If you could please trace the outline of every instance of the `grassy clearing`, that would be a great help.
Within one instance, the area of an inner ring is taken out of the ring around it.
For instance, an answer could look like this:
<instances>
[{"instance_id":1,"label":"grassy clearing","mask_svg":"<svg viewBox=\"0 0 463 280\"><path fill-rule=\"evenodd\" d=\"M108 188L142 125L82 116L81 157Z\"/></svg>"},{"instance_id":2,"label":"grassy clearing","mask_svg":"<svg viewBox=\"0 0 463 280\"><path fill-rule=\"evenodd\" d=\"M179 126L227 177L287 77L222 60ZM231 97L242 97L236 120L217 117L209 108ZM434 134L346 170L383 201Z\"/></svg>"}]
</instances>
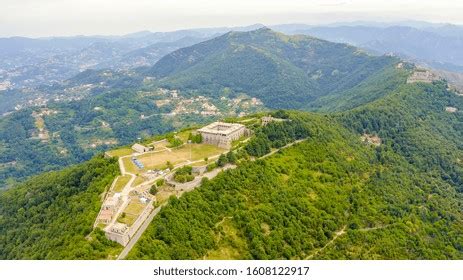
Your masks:
<instances>
[{"instance_id":1,"label":"grassy clearing","mask_svg":"<svg viewBox=\"0 0 463 280\"><path fill-rule=\"evenodd\" d=\"M143 210L146 206L146 205L142 203L137 199L139 198L133 198L124 210L125 213L128 214L135 215L139 215Z\"/></svg>"},{"instance_id":2,"label":"grassy clearing","mask_svg":"<svg viewBox=\"0 0 463 280\"><path fill-rule=\"evenodd\" d=\"M156 197L156 202L159 204L161 204L169 199L170 196L175 195L175 191L171 187L167 186L163 186L159 188L158 187L158 191L155 197Z\"/></svg>"},{"instance_id":3,"label":"grassy clearing","mask_svg":"<svg viewBox=\"0 0 463 280\"><path fill-rule=\"evenodd\" d=\"M143 177L139 176L137 176L132 185L132 187L135 187L143 183L144 181L145 183L145 179Z\"/></svg>"},{"instance_id":4,"label":"grassy clearing","mask_svg":"<svg viewBox=\"0 0 463 280\"><path fill-rule=\"evenodd\" d=\"M131 177L130 175L124 175L122 176L118 176L117 179L116 183L115 183L113 191L116 192L121 192L128 182L130 181Z\"/></svg>"},{"instance_id":5,"label":"grassy clearing","mask_svg":"<svg viewBox=\"0 0 463 280\"><path fill-rule=\"evenodd\" d=\"M107 154L112 157L119 157L131 155L133 152L134 151L130 148L119 148L121 149L111 150L113 151L108 151Z\"/></svg>"},{"instance_id":6,"label":"grassy clearing","mask_svg":"<svg viewBox=\"0 0 463 280\"><path fill-rule=\"evenodd\" d=\"M179 164L185 162L189 160L194 161L201 160L207 157L209 158L220 154L226 151L213 145L201 144L187 144L183 146L175 149L158 152L147 153L137 157L145 166L144 170L139 170L132 162L130 158L125 158L123 161L127 171L135 174L151 169L161 169L165 168L166 162L169 161L174 165ZM189 157L191 152L191 158Z\"/></svg>"},{"instance_id":7,"label":"grassy clearing","mask_svg":"<svg viewBox=\"0 0 463 280\"><path fill-rule=\"evenodd\" d=\"M163 140L165 141L154 143L149 144L154 146L154 151L164 150L169 144L170 146L170 144L167 140Z\"/></svg>"},{"instance_id":8,"label":"grassy clearing","mask_svg":"<svg viewBox=\"0 0 463 280\"><path fill-rule=\"evenodd\" d=\"M190 129L188 130L187 130L180 132L176 134L178 138L180 138L185 144L188 140L189 134L196 130L197 129Z\"/></svg>"},{"instance_id":9,"label":"grassy clearing","mask_svg":"<svg viewBox=\"0 0 463 280\"><path fill-rule=\"evenodd\" d=\"M244 240L240 238L237 230L233 225L231 218L226 217L220 223L216 225L216 231L215 240L218 246L217 249L208 252L204 259L213 260L226 260L241 259L243 253L246 249L246 244Z\"/></svg>"},{"instance_id":10,"label":"grassy clearing","mask_svg":"<svg viewBox=\"0 0 463 280\"><path fill-rule=\"evenodd\" d=\"M199 166L203 166L209 164L203 160L204 161L197 162L190 165L194 167Z\"/></svg>"},{"instance_id":11,"label":"grassy clearing","mask_svg":"<svg viewBox=\"0 0 463 280\"><path fill-rule=\"evenodd\" d=\"M40 130L45 128L45 123L43 119L44 118L38 117L37 116L35 123L35 124L37 128L38 129Z\"/></svg>"},{"instance_id":12,"label":"grassy clearing","mask_svg":"<svg viewBox=\"0 0 463 280\"><path fill-rule=\"evenodd\" d=\"M123 223L129 226L133 225L133 224L136 220L138 217L138 215L134 215L125 213L125 216L123 217L122 213L117 220L118 222Z\"/></svg>"},{"instance_id":13,"label":"grassy clearing","mask_svg":"<svg viewBox=\"0 0 463 280\"><path fill-rule=\"evenodd\" d=\"M146 205L142 203L136 198L132 199L124 210L122 214L118 217L118 222L120 222L128 225L129 226L133 225L133 224L142 212L146 206Z\"/></svg>"},{"instance_id":14,"label":"grassy clearing","mask_svg":"<svg viewBox=\"0 0 463 280\"><path fill-rule=\"evenodd\" d=\"M122 159L122 162L125 168L126 172L128 172L134 174L138 174L140 171L132 162L130 157L127 157Z\"/></svg>"}]
</instances>

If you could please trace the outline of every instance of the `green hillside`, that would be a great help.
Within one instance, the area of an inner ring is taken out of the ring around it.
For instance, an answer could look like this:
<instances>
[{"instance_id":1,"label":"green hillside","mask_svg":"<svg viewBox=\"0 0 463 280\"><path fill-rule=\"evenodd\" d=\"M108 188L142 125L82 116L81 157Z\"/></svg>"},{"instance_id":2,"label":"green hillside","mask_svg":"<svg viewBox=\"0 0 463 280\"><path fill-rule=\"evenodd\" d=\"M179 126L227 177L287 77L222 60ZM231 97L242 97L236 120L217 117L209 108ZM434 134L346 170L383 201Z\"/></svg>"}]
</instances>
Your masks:
<instances>
[{"instance_id":1,"label":"green hillside","mask_svg":"<svg viewBox=\"0 0 463 280\"><path fill-rule=\"evenodd\" d=\"M398 59L390 57L378 57L370 56L354 47L343 44L333 43L306 36L289 36L275 32L267 28L263 28L254 31L246 32L231 32L217 38L189 47L178 50L164 57L144 74L157 77L157 83L165 87L203 91L216 96L225 87L237 92L244 92L254 97L260 98L268 108L305 108L308 103L331 93L344 91L354 87L369 77L397 63Z\"/></svg>"},{"instance_id":2,"label":"green hillside","mask_svg":"<svg viewBox=\"0 0 463 280\"><path fill-rule=\"evenodd\" d=\"M311 135L307 141L282 151L265 160L248 163L205 184L199 189L179 199L171 199L168 205L155 219L128 257L134 259L200 259L204 258L271 259L461 259L463 255L463 216L460 210L463 203L459 178L463 173L456 159L462 152L453 148L463 142L456 138L446 141L442 138L448 131L443 131L435 137L420 140L428 146L418 146L411 152L397 147L407 141L418 141L423 135L413 133L414 127L404 128L403 141L394 141L385 137L383 145L376 147L361 142L354 123L367 112L360 110L340 116L323 117L310 114L292 113L293 118L302 119ZM446 101L453 100L453 96L439 85L431 86L410 86L410 91L395 95L389 100L373 104L361 110L370 110L370 114L380 114L386 110L391 114L412 120L417 117L407 109L393 106L392 101L399 102L404 99L419 100L426 94L432 95L421 102L431 105L429 101L437 97ZM423 107L422 115L429 114L445 118L443 107ZM454 160L451 165L437 164L447 156L454 155ZM418 158L427 153L427 160L435 163L430 166L425 161L411 161L414 157ZM383 126L383 132L395 130L395 126ZM439 149L428 151L435 145L440 145ZM456 125L455 119L446 119Z\"/></svg>"},{"instance_id":3,"label":"green hillside","mask_svg":"<svg viewBox=\"0 0 463 280\"><path fill-rule=\"evenodd\" d=\"M462 189L463 167L462 112L447 112L446 107L463 108L463 99L449 90L443 81L432 84L415 84L407 85L374 102L346 112L325 115L297 112L277 112L275 116L292 119L282 123L273 123L263 128L254 127L256 134L243 150L250 156L263 154L298 139L308 139L263 159L249 162L246 155L236 169L227 171L210 181L204 181L201 187L178 198L172 198L150 225L129 255L130 259L427 259L461 259L463 255L463 200ZM120 252L120 247L108 242L98 230L88 235L101 202L99 197L117 173L112 161L96 158L89 162L61 171L38 176L13 189L0 192L0 258L112 258ZM379 136L381 144L376 146L361 140L362 134Z\"/></svg>"},{"instance_id":4,"label":"green hillside","mask_svg":"<svg viewBox=\"0 0 463 280\"><path fill-rule=\"evenodd\" d=\"M272 112L272 116L283 119L261 127L259 120L263 113L250 115L246 123L254 132L249 141L238 144L240 151L219 158L221 165L232 158L238 168L219 174L215 179L202 181L202 186L177 198L172 196L128 255L128 259L463 259L463 97L450 90L446 81L406 84L413 66L397 67L397 58L369 56L351 46L332 43L305 36L287 36L265 28L249 32L233 32L199 44L172 52L143 74L153 77L140 88L100 92L89 98L68 103L53 103L45 107L22 110L0 119L0 188L7 183L13 187L0 191L0 259L113 259L123 248L106 239L100 230L91 230L102 201L102 196L118 173L116 161L94 155L113 146L131 144L139 137L148 138L193 123L200 123L236 115L242 108L232 108L236 102L246 101L249 114L266 108L250 104L251 96L261 99L267 108L311 110L322 113L282 110ZM210 116L202 114L205 102L214 105L221 114ZM84 80L95 78L90 71L78 76ZM20 183L15 182L41 172L47 172ZM49 171L82 162L60 171Z\"/></svg>"},{"instance_id":5,"label":"green hillside","mask_svg":"<svg viewBox=\"0 0 463 280\"><path fill-rule=\"evenodd\" d=\"M101 195L111 183L118 172L116 161L97 157L87 162L58 172L50 172L35 177L12 189L0 192L0 259L86 259L105 258L113 251L118 251L120 246L106 239L102 231L92 232L94 221L101 206Z\"/></svg>"},{"instance_id":6,"label":"green hillside","mask_svg":"<svg viewBox=\"0 0 463 280\"><path fill-rule=\"evenodd\" d=\"M461 135L462 114L445 112L445 106L463 107L463 100L452 92L448 92L443 82L434 85L410 85L400 91L379 101L353 111L324 118L315 115L295 114L299 118L303 118L312 136L308 141L283 151L268 159L247 164L204 185L201 189L178 200L174 199L154 221L129 257L134 258L190 259L205 258L249 258L264 259L287 258L340 259L461 259L463 255L463 216L460 210L463 202L461 192L463 169L461 165L463 141ZM360 136L363 132L376 133L381 137L383 144L377 148L361 143Z\"/></svg>"}]
</instances>

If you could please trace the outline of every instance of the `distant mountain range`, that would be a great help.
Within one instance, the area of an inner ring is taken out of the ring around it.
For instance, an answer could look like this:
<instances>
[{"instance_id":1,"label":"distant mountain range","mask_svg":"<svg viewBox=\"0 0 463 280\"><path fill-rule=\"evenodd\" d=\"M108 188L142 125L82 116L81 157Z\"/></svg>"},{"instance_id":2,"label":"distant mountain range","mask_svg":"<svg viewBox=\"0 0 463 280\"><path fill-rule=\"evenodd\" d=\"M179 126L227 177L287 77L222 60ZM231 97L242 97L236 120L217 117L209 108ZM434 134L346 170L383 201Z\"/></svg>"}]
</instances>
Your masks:
<instances>
[{"instance_id":1,"label":"distant mountain range","mask_svg":"<svg viewBox=\"0 0 463 280\"><path fill-rule=\"evenodd\" d=\"M65 82L69 79L78 81L75 76L86 70L109 70L119 76L124 74L129 81L134 70L142 74L137 68L150 68L164 56L179 49L220 36L230 31L249 31L263 28L260 23L252 26L195 29L166 32L157 32L143 31L121 36L83 36L38 38L34 39L20 37L0 38L0 114L25 107L42 105L52 100L68 101L84 98L89 95L89 91L80 89L84 84ZM287 34L304 34L334 42L351 44L375 55L394 54L417 64L450 72L463 72L463 55L460 51L463 45L463 27L455 25L407 21L392 23L362 22L339 23L322 26L313 26L302 24L288 24L271 26L272 29ZM103 86L105 90L122 83L110 83ZM462 83L459 79L456 83ZM72 84L73 88L68 88Z\"/></svg>"},{"instance_id":2,"label":"distant mountain range","mask_svg":"<svg viewBox=\"0 0 463 280\"><path fill-rule=\"evenodd\" d=\"M423 26L419 28L415 27L395 25L387 26L352 25L336 26L324 26L285 25L281 26L275 26L273 29L290 34L305 34L335 42L347 43L373 52L378 54L393 53L400 56L405 59L409 59L419 63L443 70L463 72L463 55L461 51L463 44L463 27L452 25L433 25Z\"/></svg>"}]
</instances>

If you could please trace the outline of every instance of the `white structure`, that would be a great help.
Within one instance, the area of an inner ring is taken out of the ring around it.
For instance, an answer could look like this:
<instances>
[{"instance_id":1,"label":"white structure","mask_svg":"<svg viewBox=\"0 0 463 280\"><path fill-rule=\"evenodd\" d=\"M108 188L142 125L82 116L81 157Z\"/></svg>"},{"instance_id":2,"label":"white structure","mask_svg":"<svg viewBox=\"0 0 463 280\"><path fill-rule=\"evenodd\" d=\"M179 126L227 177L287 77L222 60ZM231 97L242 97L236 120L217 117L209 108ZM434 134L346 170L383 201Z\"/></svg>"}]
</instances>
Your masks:
<instances>
[{"instance_id":1,"label":"white structure","mask_svg":"<svg viewBox=\"0 0 463 280\"><path fill-rule=\"evenodd\" d=\"M246 129L244 125L234 123L214 122L196 131L202 135L203 143L216 145L221 148L230 149L232 141L237 140L241 137L246 133Z\"/></svg>"},{"instance_id":2,"label":"white structure","mask_svg":"<svg viewBox=\"0 0 463 280\"><path fill-rule=\"evenodd\" d=\"M132 149L133 150L138 153L142 153L147 152L151 150L151 148L145 146L137 143L135 144L131 147Z\"/></svg>"},{"instance_id":3,"label":"white structure","mask_svg":"<svg viewBox=\"0 0 463 280\"><path fill-rule=\"evenodd\" d=\"M265 116L261 118L262 124L264 126L265 126L272 122L281 122L285 121L284 119L276 118L273 117L269 115L270 116Z\"/></svg>"}]
</instances>

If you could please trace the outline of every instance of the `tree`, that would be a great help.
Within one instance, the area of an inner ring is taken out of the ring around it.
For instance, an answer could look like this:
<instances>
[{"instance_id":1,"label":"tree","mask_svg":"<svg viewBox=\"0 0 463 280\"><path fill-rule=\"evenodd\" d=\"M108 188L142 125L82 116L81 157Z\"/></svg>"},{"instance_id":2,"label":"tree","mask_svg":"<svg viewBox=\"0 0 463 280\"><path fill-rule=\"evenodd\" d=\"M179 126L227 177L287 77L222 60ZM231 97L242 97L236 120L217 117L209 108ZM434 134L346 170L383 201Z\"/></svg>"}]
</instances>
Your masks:
<instances>
[{"instance_id":1,"label":"tree","mask_svg":"<svg viewBox=\"0 0 463 280\"><path fill-rule=\"evenodd\" d=\"M165 179L163 178L160 179L156 181L156 186L159 187L164 185L165 181Z\"/></svg>"},{"instance_id":2,"label":"tree","mask_svg":"<svg viewBox=\"0 0 463 280\"><path fill-rule=\"evenodd\" d=\"M167 161L166 164L167 169L173 170L174 169L174 165L169 161Z\"/></svg>"},{"instance_id":3,"label":"tree","mask_svg":"<svg viewBox=\"0 0 463 280\"><path fill-rule=\"evenodd\" d=\"M152 185L149 191L151 195L156 195L158 191L157 188L157 183L153 185Z\"/></svg>"},{"instance_id":4,"label":"tree","mask_svg":"<svg viewBox=\"0 0 463 280\"><path fill-rule=\"evenodd\" d=\"M217 162L217 164L219 167L223 167L224 165L228 163L228 158L223 154L221 154Z\"/></svg>"},{"instance_id":5,"label":"tree","mask_svg":"<svg viewBox=\"0 0 463 280\"><path fill-rule=\"evenodd\" d=\"M235 163L237 159L237 158L234 152L230 151L227 154L227 159L229 163Z\"/></svg>"}]
</instances>

